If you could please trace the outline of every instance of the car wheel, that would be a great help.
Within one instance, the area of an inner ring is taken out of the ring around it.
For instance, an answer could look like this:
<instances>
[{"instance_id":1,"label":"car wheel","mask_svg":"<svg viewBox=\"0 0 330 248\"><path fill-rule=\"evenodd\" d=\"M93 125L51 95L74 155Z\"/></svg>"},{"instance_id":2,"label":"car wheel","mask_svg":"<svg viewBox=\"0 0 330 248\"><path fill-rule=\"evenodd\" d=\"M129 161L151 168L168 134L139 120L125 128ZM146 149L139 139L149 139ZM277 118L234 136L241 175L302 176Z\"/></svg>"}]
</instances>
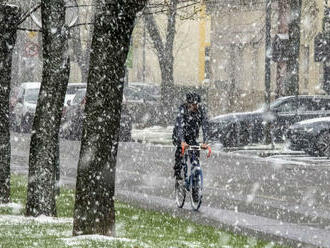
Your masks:
<instances>
[{"instance_id":1,"label":"car wheel","mask_svg":"<svg viewBox=\"0 0 330 248\"><path fill-rule=\"evenodd\" d=\"M316 145L317 151L318 149L319 156L325 156L329 158L330 156L330 131L326 131L324 132L323 132L318 136Z\"/></svg>"}]
</instances>

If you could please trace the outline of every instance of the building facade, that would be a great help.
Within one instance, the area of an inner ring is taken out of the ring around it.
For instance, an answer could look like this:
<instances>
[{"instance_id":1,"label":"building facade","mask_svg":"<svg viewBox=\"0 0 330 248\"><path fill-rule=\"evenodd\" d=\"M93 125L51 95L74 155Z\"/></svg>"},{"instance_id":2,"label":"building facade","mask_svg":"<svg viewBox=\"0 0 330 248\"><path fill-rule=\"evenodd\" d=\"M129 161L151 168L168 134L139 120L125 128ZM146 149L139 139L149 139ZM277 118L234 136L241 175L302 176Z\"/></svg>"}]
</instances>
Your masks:
<instances>
[{"instance_id":1,"label":"building facade","mask_svg":"<svg viewBox=\"0 0 330 248\"><path fill-rule=\"evenodd\" d=\"M211 19L210 65L211 69L209 97L211 111L214 115L229 112L246 111L256 109L264 103L265 99L265 1L243 0L228 0L226 1L210 1L207 5L207 12ZM317 34L322 31L322 25L324 14L324 0L303 0L301 11L300 36L299 71L299 94L324 94L323 88L323 67L322 63L314 62L314 40ZM272 27L271 35L273 39L279 31L280 20L279 5L279 1L287 1L285 0L281 0L272 2L272 13L271 22ZM278 75L278 63L272 61L271 66L271 96L273 100L276 95ZM290 16L286 16L285 21L290 22Z\"/></svg>"},{"instance_id":2,"label":"building facade","mask_svg":"<svg viewBox=\"0 0 330 248\"><path fill-rule=\"evenodd\" d=\"M264 102L265 55L265 7L264 3L257 1L229 1L230 4L225 1L212 2L207 6L208 13L211 17L211 46L210 50L211 62L211 87L209 100L212 102L212 113L217 114L250 110L254 109ZM274 78L275 64L272 62L271 85L272 92L274 88ZM276 12L273 10L272 19L273 27L276 20Z\"/></svg>"},{"instance_id":3,"label":"building facade","mask_svg":"<svg viewBox=\"0 0 330 248\"><path fill-rule=\"evenodd\" d=\"M199 14L195 14L190 18L186 18L182 19L182 16L177 15L176 28L173 53L174 59L174 83L179 85L194 86L199 87L201 84L199 73L200 59L199 55L200 45L200 21ZM128 82L143 82L155 84L160 84L161 80L161 73L156 50L146 28L142 16L138 21L134 30L132 40L131 51L129 56L128 71ZM159 13L154 15L159 31L162 35L163 42L164 44L167 22L167 15Z\"/></svg>"}]
</instances>

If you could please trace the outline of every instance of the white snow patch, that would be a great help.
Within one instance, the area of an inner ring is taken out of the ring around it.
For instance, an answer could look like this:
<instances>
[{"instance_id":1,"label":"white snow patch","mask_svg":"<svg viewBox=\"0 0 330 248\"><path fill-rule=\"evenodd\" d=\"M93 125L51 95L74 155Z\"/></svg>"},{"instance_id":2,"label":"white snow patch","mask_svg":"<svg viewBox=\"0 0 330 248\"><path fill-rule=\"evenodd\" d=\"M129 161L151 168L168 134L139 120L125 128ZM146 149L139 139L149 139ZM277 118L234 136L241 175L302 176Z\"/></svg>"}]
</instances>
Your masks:
<instances>
[{"instance_id":1,"label":"white snow patch","mask_svg":"<svg viewBox=\"0 0 330 248\"><path fill-rule=\"evenodd\" d=\"M171 144L172 142L172 134L173 126L169 126L165 128L164 127L156 126L152 126L152 127L141 129L135 129L135 127L132 131L132 138L135 140L139 140L143 141L148 142Z\"/></svg>"},{"instance_id":2,"label":"white snow patch","mask_svg":"<svg viewBox=\"0 0 330 248\"><path fill-rule=\"evenodd\" d=\"M187 229L187 233L191 234L192 233L196 230L191 226L188 226Z\"/></svg>"},{"instance_id":3,"label":"white snow patch","mask_svg":"<svg viewBox=\"0 0 330 248\"><path fill-rule=\"evenodd\" d=\"M70 238L66 238L63 240L69 241L86 240L86 239L98 241L112 241L114 240L128 242L135 242L136 240L124 238L120 238L112 237L101 235L82 235L78 236Z\"/></svg>"},{"instance_id":4,"label":"white snow patch","mask_svg":"<svg viewBox=\"0 0 330 248\"><path fill-rule=\"evenodd\" d=\"M87 240L91 240L101 242L116 242L114 241L124 242L135 243L139 241L133 239L123 238L112 237L100 235L80 235L82 236L78 236L70 238L62 238L61 240L67 245L78 245ZM146 247L145 245L144 247Z\"/></svg>"},{"instance_id":5,"label":"white snow patch","mask_svg":"<svg viewBox=\"0 0 330 248\"><path fill-rule=\"evenodd\" d=\"M25 224L33 222L36 222L42 224L70 224L74 221L73 220L72 218L59 218L44 216L43 215L38 217L29 217L13 215L0 215L0 223L13 224L13 225L18 224Z\"/></svg>"},{"instance_id":6,"label":"white snow patch","mask_svg":"<svg viewBox=\"0 0 330 248\"><path fill-rule=\"evenodd\" d=\"M16 203L9 203L7 204L0 204L0 207L6 207L11 208L14 213L19 213L22 208L23 208L22 204Z\"/></svg>"},{"instance_id":7,"label":"white snow patch","mask_svg":"<svg viewBox=\"0 0 330 248\"><path fill-rule=\"evenodd\" d=\"M187 246L188 247L192 248L196 247L197 248L201 247L201 243L199 242L192 242L182 241L179 243L181 243Z\"/></svg>"}]
</instances>

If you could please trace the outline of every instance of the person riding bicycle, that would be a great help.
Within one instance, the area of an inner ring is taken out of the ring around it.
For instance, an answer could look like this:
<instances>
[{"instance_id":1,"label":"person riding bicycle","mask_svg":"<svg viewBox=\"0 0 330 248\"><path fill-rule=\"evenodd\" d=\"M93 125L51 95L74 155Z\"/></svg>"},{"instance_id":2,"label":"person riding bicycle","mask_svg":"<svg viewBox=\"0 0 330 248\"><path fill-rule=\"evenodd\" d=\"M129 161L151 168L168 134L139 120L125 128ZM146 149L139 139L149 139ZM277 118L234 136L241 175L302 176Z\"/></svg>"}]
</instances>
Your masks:
<instances>
[{"instance_id":1,"label":"person riding bicycle","mask_svg":"<svg viewBox=\"0 0 330 248\"><path fill-rule=\"evenodd\" d=\"M179 107L179 111L173 131L172 140L173 138L173 144L177 147L175 152L175 156L174 175L178 180L182 180L181 172L182 168L182 147L187 148L191 145L198 145L197 138L198 140L200 127L202 127L203 135L203 142L201 146L202 149L207 149L208 145L207 144L208 122L207 112L204 106L201 105L201 97L196 93L186 93L186 102ZM199 152L197 152L196 159L199 159Z\"/></svg>"}]
</instances>

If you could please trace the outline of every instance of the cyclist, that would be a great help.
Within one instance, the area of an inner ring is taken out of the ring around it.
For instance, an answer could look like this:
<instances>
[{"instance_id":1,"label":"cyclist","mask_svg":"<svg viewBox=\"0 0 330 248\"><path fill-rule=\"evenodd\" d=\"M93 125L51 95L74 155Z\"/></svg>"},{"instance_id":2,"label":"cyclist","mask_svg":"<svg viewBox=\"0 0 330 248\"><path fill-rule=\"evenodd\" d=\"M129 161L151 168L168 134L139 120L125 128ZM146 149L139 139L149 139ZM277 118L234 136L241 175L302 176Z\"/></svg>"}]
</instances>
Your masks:
<instances>
[{"instance_id":1,"label":"cyclist","mask_svg":"<svg viewBox=\"0 0 330 248\"><path fill-rule=\"evenodd\" d=\"M184 178L181 176L182 162L182 147L187 148L191 145L198 145L197 138L198 140L200 127L202 127L203 135L203 143L201 146L202 149L207 149L208 145L207 144L208 122L207 113L205 107L201 105L201 97L196 93L186 93L186 102L179 107L179 111L173 131L172 140L173 138L173 144L177 147L175 152L175 156L174 175L178 180L182 180ZM197 161L194 162L199 163L199 152L197 151L195 156Z\"/></svg>"}]
</instances>

